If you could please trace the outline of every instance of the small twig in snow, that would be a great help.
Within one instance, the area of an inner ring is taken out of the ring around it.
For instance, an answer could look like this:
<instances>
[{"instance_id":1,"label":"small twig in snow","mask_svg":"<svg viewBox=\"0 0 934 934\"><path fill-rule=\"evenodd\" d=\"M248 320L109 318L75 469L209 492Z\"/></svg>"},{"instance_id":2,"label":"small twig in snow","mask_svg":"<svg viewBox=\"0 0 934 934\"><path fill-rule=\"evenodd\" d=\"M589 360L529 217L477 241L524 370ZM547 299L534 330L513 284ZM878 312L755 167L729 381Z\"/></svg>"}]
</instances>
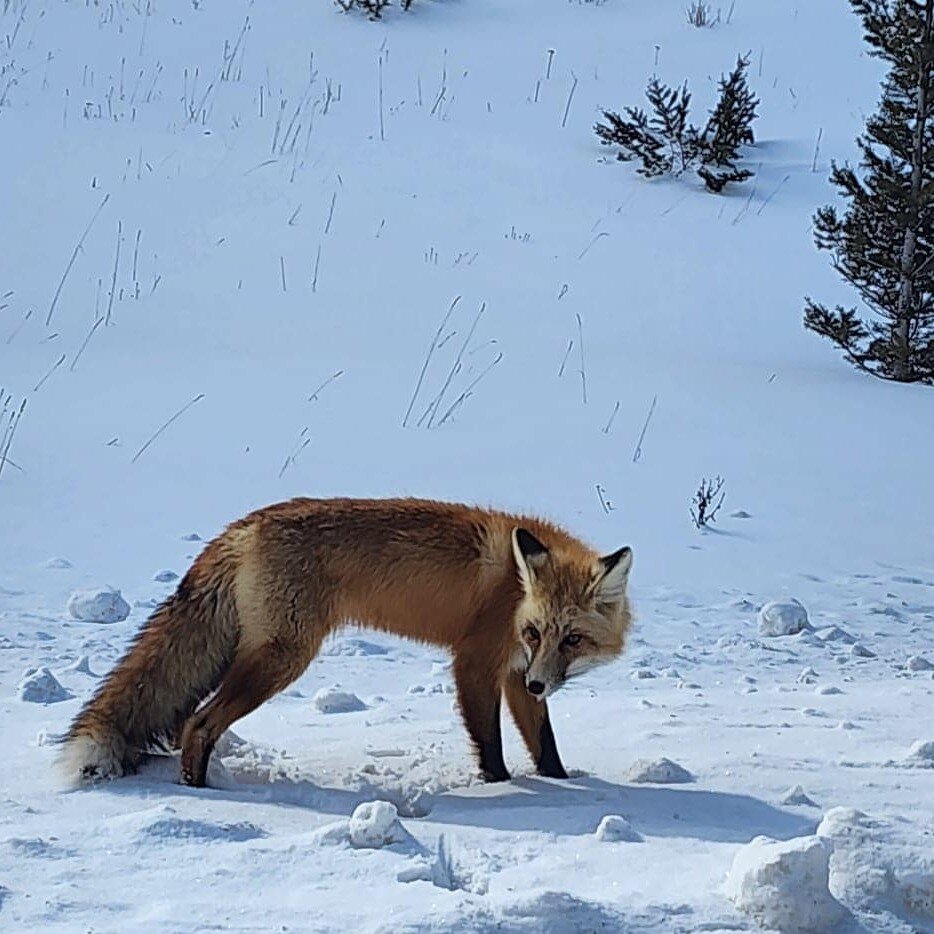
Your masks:
<instances>
[{"instance_id":1,"label":"small twig in snow","mask_svg":"<svg viewBox=\"0 0 934 934\"><path fill-rule=\"evenodd\" d=\"M572 99L578 83L578 79L572 70L571 73L573 80L569 93L561 125L563 129L565 127L571 105Z\"/></svg>"},{"instance_id":2,"label":"small twig in snow","mask_svg":"<svg viewBox=\"0 0 934 934\"><path fill-rule=\"evenodd\" d=\"M559 379L563 376L566 364L574 344L573 338L569 340L568 345L558 372Z\"/></svg>"},{"instance_id":3,"label":"small twig in snow","mask_svg":"<svg viewBox=\"0 0 934 934\"><path fill-rule=\"evenodd\" d=\"M617 400L616 404L610 417L607 423L602 430L604 434L609 434L611 428L620 407L620 401Z\"/></svg>"},{"instance_id":4,"label":"small twig in snow","mask_svg":"<svg viewBox=\"0 0 934 934\"><path fill-rule=\"evenodd\" d=\"M817 167L820 150L820 147L822 135L822 126L818 131L812 164L812 172L817 172Z\"/></svg>"},{"instance_id":5,"label":"small twig in snow","mask_svg":"<svg viewBox=\"0 0 934 934\"><path fill-rule=\"evenodd\" d=\"M122 242L122 221L118 221L114 268L113 270L111 288L108 299L108 306L105 318L105 326L109 324L111 319L112 309L116 292L116 285L121 246Z\"/></svg>"},{"instance_id":6,"label":"small twig in snow","mask_svg":"<svg viewBox=\"0 0 934 934\"><path fill-rule=\"evenodd\" d=\"M633 454L632 462L636 463L641 459L642 453L642 446L648 427L656 406L657 399L657 395L654 395L648 413Z\"/></svg>"},{"instance_id":7,"label":"small twig in snow","mask_svg":"<svg viewBox=\"0 0 934 934\"><path fill-rule=\"evenodd\" d=\"M33 392L38 391L41 386L45 383L55 370L63 364L67 356L63 353L51 368L40 380L33 389Z\"/></svg>"},{"instance_id":8,"label":"small twig in snow","mask_svg":"<svg viewBox=\"0 0 934 934\"><path fill-rule=\"evenodd\" d=\"M312 282L312 292L315 293L317 288L319 266L321 255L321 246L320 243L317 249Z\"/></svg>"},{"instance_id":9,"label":"small twig in snow","mask_svg":"<svg viewBox=\"0 0 934 934\"><path fill-rule=\"evenodd\" d=\"M135 463L139 458L158 437L173 423L190 408L205 397L205 393L200 393L180 409L157 430L136 453L131 460L131 463Z\"/></svg>"},{"instance_id":10,"label":"small twig in snow","mask_svg":"<svg viewBox=\"0 0 934 934\"><path fill-rule=\"evenodd\" d=\"M447 312L441 322L430 345L429 349L418 378L416 386L402 422L402 427L406 427L417 398L422 386L432 356L437 347L442 334L447 323L457 304L458 304L462 296L458 295L452 302Z\"/></svg>"},{"instance_id":11,"label":"small twig in snow","mask_svg":"<svg viewBox=\"0 0 934 934\"><path fill-rule=\"evenodd\" d=\"M581 260L598 240L604 237L608 237L609 233L604 231L596 234L578 256L578 260Z\"/></svg>"},{"instance_id":12,"label":"small twig in snow","mask_svg":"<svg viewBox=\"0 0 934 934\"><path fill-rule=\"evenodd\" d=\"M307 401L317 401L318 395L325 387L340 377L345 372L341 369L333 374L318 386L314 392L308 397Z\"/></svg>"},{"instance_id":13,"label":"small twig in snow","mask_svg":"<svg viewBox=\"0 0 934 934\"><path fill-rule=\"evenodd\" d=\"M582 396L583 404L587 405L587 397L586 374L584 354L584 349L582 333L582 321L579 312L576 316L578 325L579 337L579 371L581 379Z\"/></svg>"},{"instance_id":14,"label":"small twig in snow","mask_svg":"<svg viewBox=\"0 0 934 934\"><path fill-rule=\"evenodd\" d=\"M74 371L78 361L83 353L93 335L97 329L104 321L104 317L99 317L94 323L74 358L69 371Z\"/></svg>"},{"instance_id":15,"label":"small twig in snow","mask_svg":"<svg viewBox=\"0 0 934 934\"><path fill-rule=\"evenodd\" d=\"M110 196L108 193L101 202L74 248L73 252L64 272L51 302L45 323L47 327L50 322L66 279L73 266L94 223L108 201Z\"/></svg>"},{"instance_id":16,"label":"small twig in snow","mask_svg":"<svg viewBox=\"0 0 934 934\"><path fill-rule=\"evenodd\" d=\"M330 203L328 215L325 228L323 233L328 234L330 229L336 203L337 191L334 190Z\"/></svg>"},{"instance_id":17,"label":"small twig in snow","mask_svg":"<svg viewBox=\"0 0 934 934\"><path fill-rule=\"evenodd\" d=\"M608 498L606 489L600 483L596 483L595 487L597 495L604 513L608 515L614 508L611 502Z\"/></svg>"}]
</instances>

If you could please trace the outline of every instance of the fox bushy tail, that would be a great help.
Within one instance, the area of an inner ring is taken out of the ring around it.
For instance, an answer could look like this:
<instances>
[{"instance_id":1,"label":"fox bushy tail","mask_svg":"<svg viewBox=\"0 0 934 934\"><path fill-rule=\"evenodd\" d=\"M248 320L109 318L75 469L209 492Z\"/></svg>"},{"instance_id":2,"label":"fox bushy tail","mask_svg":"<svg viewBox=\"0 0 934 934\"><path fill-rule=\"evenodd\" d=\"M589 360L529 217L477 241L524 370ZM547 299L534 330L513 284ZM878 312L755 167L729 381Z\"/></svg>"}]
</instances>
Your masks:
<instances>
[{"instance_id":1,"label":"fox bushy tail","mask_svg":"<svg viewBox=\"0 0 934 934\"><path fill-rule=\"evenodd\" d=\"M119 776L133 770L141 755L150 747L169 744L180 735L182 726L203 699L217 688L233 657L239 636L232 580L215 577L206 581L197 562L180 584L176 592L157 608L138 634L130 648L73 721L64 739L58 764L71 784Z\"/></svg>"}]
</instances>

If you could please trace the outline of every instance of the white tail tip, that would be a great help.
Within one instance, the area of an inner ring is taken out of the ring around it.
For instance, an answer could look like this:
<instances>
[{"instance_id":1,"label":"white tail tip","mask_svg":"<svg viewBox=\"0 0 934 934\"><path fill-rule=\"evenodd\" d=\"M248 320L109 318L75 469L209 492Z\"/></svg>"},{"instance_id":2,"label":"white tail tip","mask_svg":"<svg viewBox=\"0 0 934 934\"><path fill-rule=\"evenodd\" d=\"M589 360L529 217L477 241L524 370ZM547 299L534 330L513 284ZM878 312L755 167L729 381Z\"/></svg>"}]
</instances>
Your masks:
<instances>
[{"instance_id":1,"label":"white tail tip","mask_svg":"<svg viewBox=\"0 0 934 934\"><path fill-rule=\"evenodd\" d=\"M56 762L56 770L67 787L75 788L92 782L119 777L124 774L123 759L125 745L121 737L116 736L103 739L96 738L86 735L78 735L65 741Z\"/></svg>"}]
</instances>

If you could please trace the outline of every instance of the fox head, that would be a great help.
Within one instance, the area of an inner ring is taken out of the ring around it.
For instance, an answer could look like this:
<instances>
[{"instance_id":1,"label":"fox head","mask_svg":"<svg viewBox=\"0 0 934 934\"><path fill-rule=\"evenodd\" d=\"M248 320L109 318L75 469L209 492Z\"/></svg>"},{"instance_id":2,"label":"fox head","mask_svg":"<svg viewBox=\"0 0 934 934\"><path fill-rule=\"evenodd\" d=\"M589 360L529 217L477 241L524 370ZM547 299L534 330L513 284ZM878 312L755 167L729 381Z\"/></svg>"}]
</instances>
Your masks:
<instances>
[{"instance_id":1,"label":"fox head","mask_svg":"<svg viewBox=\"0 0 934 934\"><path fill-rule=\"evenodd\" d=\"M582 562L551 551L525 528L515 528L512 534L512 546L523 596L515 616L516 635L522 650L522 657L516 657L516 666L524 671L526 688L542 701L568 680L596 665L611 660L621 652L632 619L626 592L627 579L632 562L632 551L628 546L604 557Z\"/></svg>"}]
</instances>

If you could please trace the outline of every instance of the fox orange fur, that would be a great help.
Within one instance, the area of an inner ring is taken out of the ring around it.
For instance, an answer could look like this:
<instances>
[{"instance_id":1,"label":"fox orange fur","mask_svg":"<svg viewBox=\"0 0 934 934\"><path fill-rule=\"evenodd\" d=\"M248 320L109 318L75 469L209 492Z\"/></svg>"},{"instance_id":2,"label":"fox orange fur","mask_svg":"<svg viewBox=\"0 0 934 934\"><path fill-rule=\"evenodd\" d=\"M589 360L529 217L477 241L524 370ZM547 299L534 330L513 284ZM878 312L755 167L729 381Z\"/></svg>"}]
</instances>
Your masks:
<instances>
[{"instance_id":1,"label":"fox orange fur","mask_svg":"<svg viewBox=\"0 0 934 934\"><path fill-rule=\"evenodd\" d=\"M545 698L571 675L620 654L632 619L625 589L633 552L625 547L605 558L551 522L461 505L414 499L361 500L301 498L263 508L230 525L202 551L173 594L151 615L129 650L73 722L64 740L63 765L79 780L117 776L131 770L154 743L180 744L182 782L202 787L212 749L224 730L295 680L313 660L326 636L346 623L355 623L451 649L460 710L486 780L508 780L500 735L500 706L503 695L541 775L566 778L550 725Z\"/></svg>"}]
</instances>

